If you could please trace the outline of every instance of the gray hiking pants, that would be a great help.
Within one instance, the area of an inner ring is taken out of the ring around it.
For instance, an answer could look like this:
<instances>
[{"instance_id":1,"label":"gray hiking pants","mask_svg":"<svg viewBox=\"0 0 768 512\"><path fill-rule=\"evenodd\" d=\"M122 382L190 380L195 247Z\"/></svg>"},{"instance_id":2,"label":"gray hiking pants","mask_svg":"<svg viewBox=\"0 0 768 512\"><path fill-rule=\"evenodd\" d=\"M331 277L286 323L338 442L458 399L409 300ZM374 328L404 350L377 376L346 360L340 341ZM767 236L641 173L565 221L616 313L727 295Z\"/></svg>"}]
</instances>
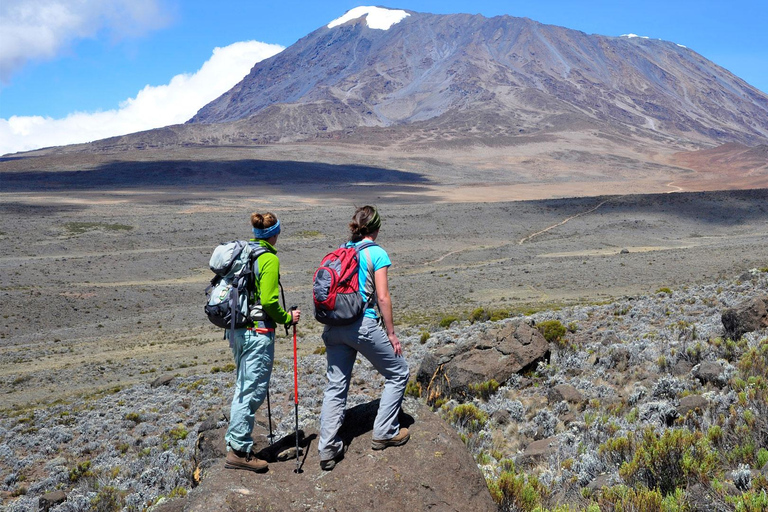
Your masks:
<instances>
[{"instance_id":1,"label":"gray hiking pants","mask_svg":"<svg viewBox=\"0 0 768 512\"><path fill-rule=\"evenodd\" d=\"M375 319L364 318L348 326L326 326L322 337L325 343L327 360L327 383L322 406L319 451L321 461L335 458L343 449L343 442L338 433L344 419L347 398L353 366L358 353L363 355L385 379L385 383L373 429L373 439L382 440L391 438L397 435L400 429L398 417L409 376L409 367L404 357L395 356L393 348L386 334Z\"/></svg>"}]
</instances>

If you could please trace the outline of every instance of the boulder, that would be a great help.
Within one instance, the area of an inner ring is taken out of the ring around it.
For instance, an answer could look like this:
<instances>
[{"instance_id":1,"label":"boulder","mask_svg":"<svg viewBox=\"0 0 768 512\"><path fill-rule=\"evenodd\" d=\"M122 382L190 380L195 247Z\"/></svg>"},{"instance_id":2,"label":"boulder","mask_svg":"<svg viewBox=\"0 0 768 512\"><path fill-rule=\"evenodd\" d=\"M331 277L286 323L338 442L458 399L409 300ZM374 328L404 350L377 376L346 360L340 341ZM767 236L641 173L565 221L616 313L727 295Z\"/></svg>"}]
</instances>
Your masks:
<instances>
[{"instance_id":1,"label":"boulder","mask_svg":"<svg viewBox=\"0 0 768 512\"><path fill-rule=\"evenodd\" d=\"M744 334L768 327L768 296L754 298L744 302L733 308L726 309L722 314L721 318L723 323L725 336L734 340L740 339Z\"/></svg>"},{"instance_id":2,"label":"boulder","mask_svg":"<svg viewBox=\"0 0 768 512\"><path fill-rule=\"evenodd\" d=\"M412 437L405 445L378 451L371 450L371 431L379 401L373 401L348 409L340 434L348 447L345 456L330 472L320 470L317 446L317 429L307 427L300 437L303 454L300 460L300 472L296 474L296 459L278 462L276 456L281 447L296 442L293 432L271 446L267 442L267 431L257 424L253 430L259 456L270 461L269 472L262 474L224 468L224 429L212 429L199 433L206 438L199 449L209 466L204 470L200 484L185 496L158 505L154 510L161 512L185 512L219 510L234 512L257 510L357 512L363 510L391 511L414 510L462 511L466 510L496 512L497 507L490 495L484 478L470 454L456 432L435 413L421 402L408 398L404 403L401 425L409 428Z\"/></svg>"},{"instance_id":3,"label":"boulder","mask_svg":"<svg viewBox=\"0 0 768 512\"><path fill-rule=\"evenodd\" d=\"M169 385L172 380L173 380L174 376L174 375L167 374L157 378L151 382L151 388L156 388L163 385Z\"/></svg>"},{"instance_id":4,"label":"boulder","mask_svg":"<svg viewBox=\"0 0 768 512\"><path fill-rule=\"evenodd\" d=\"M548 399L549 403L554 404L563 401L574 404L581 404L584 400L582 393L577 390L574 386L567 384L559 384L549 389L548 394Z\"/></svg>"},{"instance_id":5,"label":"boulder","mask_svg":"<svg viewBox=\"0 0 768 512\"><path fill-rule=\"evenodd\" d=\"M522 466L529 466L546 459L550 454L555 452L559 445L559 439L555 436L531 442L525 449L524 453L518 456L516 462Z\"/></svg>"},{"instance_id":6,"label":"boulder","mask_svg":"<svg viewBox=\"0 0 768 512\"><path fill-rule=\"evenodd\" d=\"M724 386L726 384L726 380L723 374L723 366L717 362L711 361L704 361L692 369L692 375L704 384L710 383L720 387Z\"/></svg>"},{"instance_id":7,"label":"boulder","mask_svg":"<svg viewBox=\"0 0 768 512\"><path fill-rule=\"evenodd\" d=\"M678 414L683 417L690 411L699 411L700 414L707 409L708 401L700 395L689 395L682 398L677 408Z\"/></svg>"},{"instance_id":8,"label":"boulder","mask_svg":"<svg viewBox=\"0 0 768 512\"><path fill-rule=\"evenodd\" d=\"M59 490L51 492L45 494L39 498L38 510L41 512L47 512L53 508L66 501L67 495L64 491Z\"/></svg>"},{"instance_id":9,"label":"boulder","mask_svg":"<svg viewBox=\"0 0 768 512\"><path fill-rule=\"evenodd\" d=\"M469 393L471 385L480 384L493 379L503 386L514 374L534 369L540 361L548 361L550 354L549 345L540 332L526 321L505 323L500 327L479 334L476 338L454 345L448 345L426 355L422 361L417 374L417 380L430 403L440 397L450 397L463 398Z\"/></svg>"}]
</instances>

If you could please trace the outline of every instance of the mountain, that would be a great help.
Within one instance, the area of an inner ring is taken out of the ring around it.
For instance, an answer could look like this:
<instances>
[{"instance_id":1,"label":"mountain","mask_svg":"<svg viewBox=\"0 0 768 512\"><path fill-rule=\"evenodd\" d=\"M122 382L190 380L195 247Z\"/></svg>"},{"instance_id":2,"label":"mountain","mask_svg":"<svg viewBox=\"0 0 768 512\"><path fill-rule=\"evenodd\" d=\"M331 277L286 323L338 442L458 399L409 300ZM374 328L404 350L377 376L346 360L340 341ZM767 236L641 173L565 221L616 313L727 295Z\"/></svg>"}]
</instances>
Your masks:
<instances>
[{"instance_id":1,"label":"mountain","mask_svg":"<svg viewBox=\"0 0 768 512\"><path fill-rule=\"evenodd\" d=\"M274 57L258 63L242 81L226 93L202 108L187 124L217 126L213 133L229 142L285 142L329 137L353 140L362 137L389 140L408 138L415 143L458 138L502 145L516 137L556 131L598 131L677 145L688 143L711 145L732 142L753 145L768 142L768 96L690 49L671 42L632 36L612 37L596 35L510 16L488 17L464 14L441 15L378 9L367 14L352 14L314 31ZM387 28L373 28L383 12L402 17Z\"/></svg>"}]
</instances>

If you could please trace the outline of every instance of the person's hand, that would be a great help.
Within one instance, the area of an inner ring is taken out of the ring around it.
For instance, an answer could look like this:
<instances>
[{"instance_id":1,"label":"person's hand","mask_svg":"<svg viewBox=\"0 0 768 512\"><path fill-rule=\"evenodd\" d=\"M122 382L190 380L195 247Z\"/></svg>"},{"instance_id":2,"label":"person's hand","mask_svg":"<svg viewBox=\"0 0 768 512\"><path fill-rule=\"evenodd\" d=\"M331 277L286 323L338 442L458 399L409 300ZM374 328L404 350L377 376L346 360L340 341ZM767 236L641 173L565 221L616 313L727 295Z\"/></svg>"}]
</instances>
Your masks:
<instances>
[{"instance_id":1,"label":"person's hand","mask_svg":"<svg viewBox=\"0 0 768 512\"><path fill-rule=\"evenodd\" d=\"M394 352L396 356L401 356L402 354L402 349L401 344L396 334L392 333L387 335L389 340L392 345Z\"/></svg>"},{"instance_id":2,"label":"person's hand","mask_svg":"<svg viewBox=\"0 0 768 512\"><path fill-rule=\"evenodd\" d=\"M290 310L292 322L291 323L295 325L299 322L301 314L301 313L300 309Z\"/></svg>"}]
</instances>

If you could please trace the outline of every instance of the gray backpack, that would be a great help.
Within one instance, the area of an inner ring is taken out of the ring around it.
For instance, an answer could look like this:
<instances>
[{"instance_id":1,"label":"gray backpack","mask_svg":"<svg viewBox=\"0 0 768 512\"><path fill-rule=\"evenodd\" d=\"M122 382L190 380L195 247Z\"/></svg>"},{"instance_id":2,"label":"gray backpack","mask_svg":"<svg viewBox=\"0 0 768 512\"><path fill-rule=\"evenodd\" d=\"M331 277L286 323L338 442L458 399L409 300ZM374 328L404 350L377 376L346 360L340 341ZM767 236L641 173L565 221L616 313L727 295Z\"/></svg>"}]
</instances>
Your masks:
<instances>
[{"instance_id":1,"label":"gray backpack","mask_svg":"<svg viewBox=\"0 0 768 512\"><path fill-rule=\"evenodd\" d=\"M254 293L256 279L258 279L258 266L256 261L259 256L267 252L266 248L244 241L233 241L221 244L214 250L209 263L210 269L216 274L206 289L206 303L204 309L206 314L211 322L218 327L232 330L242 328L251 327L254 322L252 311L260 309L251 300Z\"/></svg>"}]
</instances>

